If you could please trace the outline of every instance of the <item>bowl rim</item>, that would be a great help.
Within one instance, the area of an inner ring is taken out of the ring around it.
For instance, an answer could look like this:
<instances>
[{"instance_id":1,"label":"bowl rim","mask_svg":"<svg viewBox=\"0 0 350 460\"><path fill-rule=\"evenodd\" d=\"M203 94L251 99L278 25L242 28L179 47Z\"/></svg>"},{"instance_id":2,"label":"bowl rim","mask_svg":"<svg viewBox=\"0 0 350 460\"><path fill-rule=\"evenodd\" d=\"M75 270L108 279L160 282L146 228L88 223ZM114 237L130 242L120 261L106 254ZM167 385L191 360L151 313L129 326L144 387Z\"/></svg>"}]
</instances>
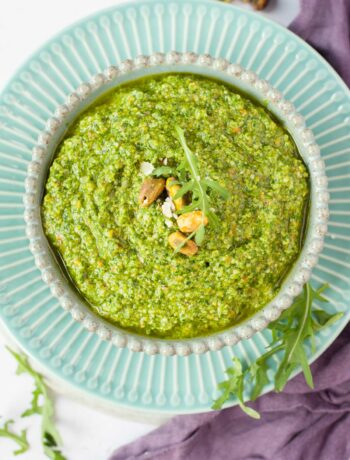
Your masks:
<instances>
[{"instance_id":1,"label":"bowl rim","mask_svg":"<svg viewBox=\"0 0 350 460\"><path fill-rule=\"evenodd\" d=\"M222 58L214 58L207 54L171 51L167 53L156 52L148 56L144 55L123 61L119 66L110 66L103 72L94 75L90 81L82 84L68 96L64 104L57 107L54 116L48 119L45 130L39 134L37 143L32 152L32 159L28 165L25 182L24 207L24 216L29 247L43 279L64 309L69 312L74 320L80 322L89 332L96 333L101 339L111 341L115 346L149 354L155 354L187 356L192 353L200 354L212 350L219 350L225 346L231 346L243 339L248 339L280 316L283 311L292 305L294 299L302 290L305 283L310 279L312 270L317 263L319 254L322 250L329 216L328 203L329 199L325 166L311 130L307 128L303 117L297 112L292 103L284 99L282 94L266 81L259 78L256 74ZM266 305L249 318L224 330L205 336L182 339L165 339L142 336L128 331L110 323L95 313L84 303L63 274L59 266L43 231L41 219L41 198L46 179L46 173L57 145L69 125L81 111L82 104L88 105L110 88L116 87L124 82L135 79L135 72L146 71L151 75L159 74L170 68L174 72L181 72L180 66L198 70L198 74L206 75L208 72L237 87L246 91L267 104L267 108L283 122L292 136L309 171L311 204L309 212L309 222L303 247L293 267L284 280L278 294Z\"/></svg>"}]
</instances>

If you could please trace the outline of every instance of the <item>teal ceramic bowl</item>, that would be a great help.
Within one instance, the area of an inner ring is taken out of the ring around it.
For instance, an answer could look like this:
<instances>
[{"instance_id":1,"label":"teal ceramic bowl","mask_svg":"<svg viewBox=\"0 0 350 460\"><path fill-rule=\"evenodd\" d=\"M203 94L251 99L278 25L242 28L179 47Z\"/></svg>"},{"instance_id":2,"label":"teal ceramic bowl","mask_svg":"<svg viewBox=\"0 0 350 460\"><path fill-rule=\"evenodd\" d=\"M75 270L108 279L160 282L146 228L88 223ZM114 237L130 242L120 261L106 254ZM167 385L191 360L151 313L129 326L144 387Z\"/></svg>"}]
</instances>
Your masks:
<instances>
[{"instance_id":1,"label":"teal ceramic bowl","mask_svg":"<svg viewBox=\"0 0 350 460\"><path fill-rule=\"evenodd\" d=\"M255 73L244 69L239 65L220 58L214 58L207 54L183 53L173 51L166 53L155 53L149 56L144 55L122 62L118 67L113 66L93 76L91 80L81 84L56 111L54 116L47 121L46 128L40 135L29 166L25 183L26 193L24 197L26 230L36 265L40 269L44 282L50 286L52 294L57 297L62 307L70 312L74 320L79 321L89 331L119 347L127 347L134 351L143 351L148 354L185 355L221 349L224 345L232 345L243 339L248 339L266 326L292 304L294 297L300 293L304 285L310 278L312 269L317 263L319 253L322 249L324 236L327 232L328 202L327 181L324 168L324 163L320 158L320 150L315 142L312 132L306 128L303 117L295 110L293 104L284 99L281 93L271 86L267 81L259 79ZM76 292L57 263L43 232L40 213L40 208L48 170L57 146L69 126L84 109L105 92L123 83L149 75L173 72L187 72L215 78L232 85L267 105L268 109L284 124L294 139L300 153L310 172L311 202L308 227L303 248L291 271L285 279L277 296L253 316L241 323L223 331L206 336L180 340L166 340L140 336L121 329L93 313Z\"/></svg>"}]
</instances>

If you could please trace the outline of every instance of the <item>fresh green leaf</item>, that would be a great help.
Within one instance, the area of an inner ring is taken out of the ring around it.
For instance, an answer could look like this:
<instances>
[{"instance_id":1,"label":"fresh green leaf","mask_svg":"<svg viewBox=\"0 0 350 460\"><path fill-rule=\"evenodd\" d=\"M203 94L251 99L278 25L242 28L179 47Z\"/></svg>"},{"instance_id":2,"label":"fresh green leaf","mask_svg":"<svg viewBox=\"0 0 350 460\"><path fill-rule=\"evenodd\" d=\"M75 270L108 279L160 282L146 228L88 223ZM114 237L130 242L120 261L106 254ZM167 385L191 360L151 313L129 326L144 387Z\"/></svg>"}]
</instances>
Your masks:
<instances>
[{"instance_id":1,"label":"fresh green leaf","mask_svg":"<svg viewBox=\"0 0 350 460\"><path fill-rule=\"evenodd\" d=\"M180 188L174 196L173 199L174 200L181 198L187 193L193 189L194 183L193 181L190 181L188 182Z\"/></svg>"},{"instance_id":2,"label":"fresh green leaf","mask_svg":"<svg viewBox=\"0 0 350 460\"><path fill-rule=\"evenodd\" d=\"M169 166L161 166L159 167L154 169L152 173L153 176L159 177L161 176L166 177L171 176L176 174L176 169Z\"/></svg>"},{"instance_id":3,"label":"fresh green leaf","mask_svg":"<svg viewBox=\"0 0 350 460\"><path fill-rule=\"evenodd\" d=\"M203 242L205 235L205 226L203 225L201 225L197 230L195 234L195 241L198 246L200 246Z\"/></svg>"},{"instance_id":4,"label":"fresh green leaf","mask_svg":"<svg viewBox=\"0 0 350 460\"><path fill-rule=\"evenodd\" d=\"M292 306L283 312L280 317L269 325L271 332L271 342L266 353L261 356L253 363L249 365L243 362L240 366L235 361L233 367L226 370L229 379L220 383L219 388L222 392L220 396L214 403L214 407L218 409L233 395L239 400L241 409L253 417L257 415L248 408L241 406L244 404L242 396L245 383L249 383L251 387L250 399L254 400L258 397L269 382L268 372L270 368L271 358L279 356L279 365L275 373L273 380L275 391L282 391L291 375L300 365L307 383L313 389L313 379L307 356L306 346L309 341L313 348L315 340L315 332L334 323L341 318L342 313L333 314L312 305L315 301L328 302L322 293L328 287L324 285L315 291L310 284L306 284L303 291L295 300ZM244 366L245 371L241 373Z\"/></svg>"},{"instance_id":5,"label":"fresh green leaf","mask_svg":"<svg viewBox=\"0 0 350 460\"><path fill-rule=\"evenodd\" d=\"M223 187L218 183L214 181L209 179L205 179L203 182L210 188L211 188L221 195L222 198L224 199L228 199L229 197L229 192Z\"/></svg>"},{"instance_id":6,"label":"fresh green leaf","mask_svg":"<svg viewBox=\"0 0 350 460\"><path fill-rule=\"evenodd\" d=\"M284 388L286 384L292 373L293 369L292 365L288 365L283 361L282 361L275 375L274 382L275 391L277 392L281 392Z\"/></svg>"},{"instance_id":7,"label":"fresh green leaf","mask_svg":"<svg viewBox=\"0 0 350 460\"><path fill-rule=\"evenodd\" d=\"M175 126L175 129L177 133L180 143L184 151L187 164L188 164L191 175L194 180L200 180L200 175L198 165L198 161L196 157L190 149L187 144L185 137L184 132L179 126Z\"/></svg>"},{"instance_id":8,"label":"fresh green leaf","mask_svg":"<svg viewBox=\"0 0 350 460\"><path fill-rule=\"evenodd\" d=\"M45 432L44 434L43 441L44 451L48 458L50 458L53 460L66 460L66 459L62 454L56 441L52 434Z\"/></svg>"},{"instance_id":9,"label":"fresh green leaf","mask_svg":"<svg viewBox=\"0 0 350 460\"><path fill-rule=\"evenodd\" d=\"M242 366L238 358L233 357L232 361L233 363L232 367L228 368L226 372L228 376L228 379L219 383L218 388L222 391L222 395L213 402L212 408L216 410L221 409L224 403L229 399L231 395L236 395L238 390L239 380L242 375Z\"/></svg>"},{"instance_id":10,"label":"fresh green leaf","mask_svg":"<svg viewBox=\"0 0 350 460\"><path fill-rule=\"evenodd\" d=\"M184 132L179 126L175 126L176 136L184 152L184 159L176 169L170 166L161 166L153 170L152 175L166 177L175 176L176 182L182 186L172 198L175 200L182 198L186 194L191 194L191 203L176 212L182 214L198 210L202 211L203 218L202 225L189 237L183 243L174 253L178 252L186 243L190 238L195 237L195 241L200 246L203 242L206 234L204 219L207 218L209 223L214 227L219 227L220 221L210 206L212 197L208 191L212 190L225 200L229 197L229 192L219 184L209 178L202 179L200 175L199 162L197 157L191 150L187 144Z\"/></svg>"},{"instance_id":11,"label":"fresh green leaf","mask_svg":"<svg viewBox=\"0 0 350 460\"><path fill-rule=\"evenodd\" d=\"M249 416L256 419L260 419L260 414L256 411L248 406L244 403L243 395L244 389L244 383L245 373L243 373L243 371L241 363L240 364L240 375L237 380L237 389L236 394L239 401L239 406L243 412L244 412ZM239 361L236 357L235 359Z\"/></svg>"},{"instance_id":12,"label":"fresh green leaf","mask_svg":"<svg viewBox=\"0 0 350 460\"><path fill-rule=\"evenodd\" d=\"M304 374L305 380L308 385L310 388L314 388L313 378L312 375L310 367L308 361L306 353L303 347L301 345L297 350L296 356L298 364L299 362L301 366Z\"/></svg>"},{"instance_id":13,"label":"fresh green leaf","mask_svg":"<svg viewBox=\"0 0 350 460\"><path fill-rule=\"evenodd\" d=\"M264 388L269 382L267 374L269 368L268 367L267 359L263 359L256 362L252 363L249 369L249 376L252 383L252 390L249 398L254 402L262 392Z\"/></svg>"},{"instance_id":14,"label":"fresh green leaf","mask_svg":"<svg viewBox=\"0 0 350 460\"><path fill-rule=\"evenodd\" d=\"M20 434L16 434L10 427L14 422L13 420L9 420L4 423L4 426L1 428L0 426L0 437L8 438L13 440L18 446L18 450L17 448L13 453L15 456L19 455L28 451L30 446L27 439L27 430L22 430Z\"/></svg>"},{"instance_id":15,"label":"fresh green leaf","mask_svg":"<svg viewBox=\"0 0 350 460\"><path fill-rule=\"evenodd\" d=\"M323 310L314 310L313 313L314 322L314 326L313 326L316 331L318 331L324 328L328 327L332 325L345 315L341 312L333 315Z\"/></svg>"},{"instance_id":16,"label":"fresh green leaf","mask_svg":"<svg viewBox=\"0 0 350 460\"><path fill-rule=\"evenodd\" d=\"M313 294L315 298L324 302L328 303L328 298L327 300L324 296L320 295L325 291L330 288L330 285L328 283L324 283L317 291L313 291Z\"/></svg>"},{"instance_id":17,"label":"fresh green leaf","mask_svg":"<svg viewBox=\"0 0 350 460\"><path fill-rule=\"evenodd\" d=\"M36 414L41 414L42 412L42 407L40 407L39 402L39 398L41 397L42 393L40 388L36 387L34 389L32 393L33 397L31 403L31 407L24 412L22 413L22 417L27 417Z\"/></svg>"},{"instance_id":18,"label":"fresh green leaf","mask_svg":"<svg viewBox=\"0 0 350 460\"><path fill-rule=\"evenodd\" d=\"M196 203L192 203L189 205L187 205L182 208L176 212L179 214L185 214L185 213L193 211L197 209Z\"/></svg>"},{"instance_id":19,"label":"fresh green leaf","mask_svg":"<svg viewBox=\"0 0 350 460\"><path fill-rule=\"evenodd\" d=\"M202 179L200 175L199 164L198 159L187 145L184 132L178 125L175 129L178 139L183 149L185 158L178 167L176 176L179 180L182 186L172 199L176 200L191 192L191 203L179 210L178 213L181 214L198 210L202 210L203 220L202 224L194 234L195 240L198 245L202 244L204 240L205 234L204 216L208 218L209 223L214 226L218 226L220 222L216 215L210 208L211 197L207 194L209 189L215 190L222 197L226 199L229 195L228 191L214 181L209 179Z\"/></svg>"},{"instance_id":20,"label":"fresh green leaf","mask_svg":"<svg viewBox=\"0 0 350 460\"><path fill-rule=\"evenodd\" d=\"M261 417L259 413L259 412L248 406L240 401L239 404L239 406L243 412L244 412L250 417L256 419L260 419Z\"/></svg>"},{"instance_id":21,"label":"fresh green leaf","mask_svg":"<svg viewBox=\"0 0 350 460\"><path fill-rule=\"evenodd\" d=\"M222 393L220 397L214 401L212 407L214 410L218 410L222 408L223 404L232 396L236 396L238 400L241 410L251 417L256 419L260 419L260 414L256 411L245 404L243 397L244 383L245 373L243 369L242 365L238 358L234 357L232 360L233 366L225 371L227 372L228 378L226 381L221 382L218 386Z\"/></svg>"},{"instance_id":22,"label":"fresh green leaf","mask_svg":"<svg viewBox=\"0 0 350 460\"><path fill-rule=\"evenodd\" d=\"M285 354L280 366L280 372L278 372L279 378L279 383L276 389L278 391L282 391L292 371L293 371L297 364L301 364L307 382L310 382L310 377L309 367L306 356L304 357L305 352L302 348L304 340L313 334L311 326L311 307L313 298L312 297L311 286L307 283L304 289L305 297L305 305L302 314L300 318L298 327L295 331L291 331L285 340Z\"/></svg>"},{"instance_id":23,"label":"fresh green leaf","mask_svg":"<svg viewBox=\"0 0 350 460\"><path fill-rule=\"evenodd\" d=\"M45 454L50 458L54 460L66 460L59 448L62 442L58 431L54 423L54 407L53 402L50 396L42 375L31 368L25 355L17 353L8 348L9 352L11 353L18 363L17 374L27 373L33 378L35 386L31 403L31 407L22 414L22 417L26 417L34 414L38 414L42 416L41 425L41 430L42 442ZM40 399L42 399L42 403L40 405Z\"/></svg>"},{"instance_id":24,"label":"fresh green leaf","mask_svg":"<svg viewBox=\"0 0 350 460\"><path fill-rule=\"evenodd\" d=\"M213 227L218 228L220 225L220 221L219 219L213 211L209 210L208 210L206 215L207 215L208 220Z\"/></svg>"}]
</instances>

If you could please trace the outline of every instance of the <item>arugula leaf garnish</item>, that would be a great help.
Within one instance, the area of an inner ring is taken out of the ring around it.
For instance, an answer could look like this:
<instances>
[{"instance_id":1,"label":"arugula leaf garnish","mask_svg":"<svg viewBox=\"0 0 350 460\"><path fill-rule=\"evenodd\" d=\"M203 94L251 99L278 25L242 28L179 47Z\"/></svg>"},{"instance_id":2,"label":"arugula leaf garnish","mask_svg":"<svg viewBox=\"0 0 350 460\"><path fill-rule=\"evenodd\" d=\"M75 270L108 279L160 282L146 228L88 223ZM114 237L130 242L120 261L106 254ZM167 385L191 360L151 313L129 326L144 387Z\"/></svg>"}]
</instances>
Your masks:
<instances>
[{"instance_id":1,"label":"arugula leaf garnish","mask_svg":"<svg viewBox=\"0 0 350 460\"><path fill-rule=\"evenodd\" d=\"M161 166L154 169L151 175L158 177L162 177L160 176L166 177L171 176L176 174L177 172L176 168L175 168L168 166Z\"/></svg>"},{"instance_id":2,"label":"arugula leaf garnish","mask_svg":"<svg viewBox=\"0 0 350 460\"><path fill-rule=\"evenodd\" d=\"M27 417L36 414L41 415L42 419L41 424L41 433L44 452L47 456L53 460L66 460L60 450L61 438L54 423L54 407L53 402L50 396L42 375L33 370L29 364L26 356L15 352L9 348L7 348L19 364L16 373L19 375L25 373L29 374L33 378L35 386L31 403L30 408L23 412L22 417ZM40 404L40 398L42 401Z\"/></svg>"},{"instance_id":3,"label":"arugula leaf garnish","mask_svg":"<svg viewBox=\"0 0 350 460\"><path fill-rule=\"evenodd\" d=\"M3 437L11 439L18 445L18 449L13 452L14 455L19 455L28 451L30 446L29 445L27 438L27 430L22 430L20 434L16 434L10 427L14 422L13 420L9 420L4 423L4 426L1 428L0 426L0 437Z\"/></svg>"},{"instance_id":4,"label":"arugula leaf garnish","mask_svg":"<svg viewBox=\"0 0 350 460\"><path fill-rule=\"evenodd\" d=\"M177 193L174 195L173 200L181 198L189 193L191 194L191 202L176 212L182 214L198 210L202 211L203 221L196 231L188 236L182 245L178 246L175 252L178 252L185 243L194 237L196 243L199 247L203 243L205 236L205 216L211 225L218 227L220 222L212 208L212 196L207 192L213 191L222 198L226 200L229 196L229 192L217 182L207 177L202 178L200 172L198 159L187 144L183 129L178 126L175 126L176 135L184 152L184 159L177 168L169 166L161 166L153 170L152 175L159 177L160 176L166 177L175 176L181 186Z\"/></svg>"},{"instance_id":5,"label":"arugula leaf garnish","mask_svg":"<svg viewBox=\"0 0 350 460\"><path fill-rule=\"evenodd\" d=\"M197 158L188 146L185 138L184 131L177 125L175 129L179 140L185 155L185 159L182 165L188 169L191 179L186 183L184 183L182 187L173 198L176 199L182 196L190 190L192 193L192 200L191 204L181 209L180 213L184 213L200 209L209 221L216 224L218 221L217 217L210 208L210 197L207 192L210 188L216 191L222 198L227 199L229 195L229 192L213 180L207 179L202 179L200 175L199 167ZM183 190L184 187L185 193Z\"/></svg>"},{"instance_id":6,"label":"arugula leaf garnish","mask_svg":"<svg viewBox=\"0 0 350 460\"><path fill-rule=\"evenodd\" d=\"M275 392L282 392L290 376L297 367L301 366L305 380L309 387L313 388L313 379L307 355L306 344L310 341L312 353L315 351L315 333L321 329L331 325L342 317L343 313L332 314L313 305L315 301L329 302L321 293L330 286L325 284L315 291L309 282L304 287L303 291L295 300L292 306L283 312L279 318L268 326L271 331L271 342L266 353L250 364L244 361L238 365L238 358L233 358L233 366L226 370L229 379L221 382L218 386L222 393L218 399L213 402L212 409L219 409L233 396L237 397L241 409L249 415L256 418L256 413L249 413L246 406L242 407L244 389L246 385L250 390L249 400L254 401L260 396L264 388L270 381L268 374L270 368L269 364L271 357L282 354L282 358L273 378Z\"/></svg>"}]
</instances>

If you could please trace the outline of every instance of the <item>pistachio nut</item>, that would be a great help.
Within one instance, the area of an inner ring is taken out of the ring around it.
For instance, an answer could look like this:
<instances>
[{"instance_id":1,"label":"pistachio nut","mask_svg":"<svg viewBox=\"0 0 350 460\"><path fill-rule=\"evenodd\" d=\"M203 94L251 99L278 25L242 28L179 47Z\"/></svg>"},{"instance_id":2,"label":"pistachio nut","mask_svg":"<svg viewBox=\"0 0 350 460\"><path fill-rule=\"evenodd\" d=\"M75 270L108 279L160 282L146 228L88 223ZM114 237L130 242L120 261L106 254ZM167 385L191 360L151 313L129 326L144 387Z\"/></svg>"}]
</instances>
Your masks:
<instances>
[{"instance_id":1,"label":"pistachio nut","mask_svg":"<svg viewBox=\"0 0 350 460\"><path fill-rule=\"evenodd\" d=\"M181 186L177 183L176 182L176 178L174 177L169 177L166 182L166 189L170 198L172 198L174 203L175 207L176 210L180 210L186 205L184 197L179 198L174 200L173 198L176 194L181 188Z\"/></svg>"},{"instance_id":2,"label":"pistachio nut","mask_svg":"<svg viewBox=\"0 0 350 460\"><path fill-rule=\"evenodd\" d=\"M163 191L165 187L165 180L162 178L149 178L144 180L143 184L142 184L139 196L139 201L142 207L148 207L160 196Z\"/></svg>"},{"instance_id":3,"label":"pistachio nut","mask_svg":"<svg viewBox=\"0 0 350 460\"><path fill-rule=\"evenodd\" d=\"M198 247L194 241L190 240L186 240L186 236L182 233L178 231L175 232L169 235L168 240L169 243L172 248L183 254L187 256L191 256L195 255L198 251Z\"/></svg>"},{"instance_id":4,"label":"pistachio nut","mask_svg":"<svg viewBox=\"0 0 350 460\"><path fill-rule=\"evenodd\" d=\"M185 233L191 233L197 231L200 226L204 224L204 226L208 224L208 220L206 216L202 212L198 210L199 211L194 211L180 215L177 220L178 225L180 230Z\"/></svg>"}]
</instances>

